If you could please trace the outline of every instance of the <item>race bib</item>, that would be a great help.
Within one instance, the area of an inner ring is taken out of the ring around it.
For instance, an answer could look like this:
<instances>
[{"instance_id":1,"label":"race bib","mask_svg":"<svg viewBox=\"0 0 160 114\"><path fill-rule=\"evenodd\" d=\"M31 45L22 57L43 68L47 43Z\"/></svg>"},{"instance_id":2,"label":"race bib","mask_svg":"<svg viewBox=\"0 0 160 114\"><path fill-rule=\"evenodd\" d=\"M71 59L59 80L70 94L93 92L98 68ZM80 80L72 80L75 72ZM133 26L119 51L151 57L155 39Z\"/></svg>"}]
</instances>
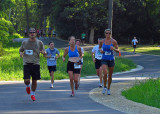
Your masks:
<instances>
[{"instance_id":1,"label":"race bib","mask_svg":"<svg viewBox=\"0 0 160 114\"><path fill-rule=\"evenodd\" d=\"M55 56L53 56L49 59L53 61L55 60Z\"/></svg>"},{"instance_id":2,"label":"race bib","mask_svg":"<svg viewBox=\"0 0 160 114\"><path fill-rule=\"evenodd\" d=\"M33 50L25 50L25 54L28 55L33 55Z\"/></svg>"},{"instance_id":3,"label":"race bib","mask_svg":"<svg viewBox=\"0 0 160 114\"><path fill-rule=\"evenodd\" d=\"M102 55L98 55L97 58L97 59L101 60L99 59L102 59Z\"/></svg>"},{"instance_id":4,"label":"race bib","mask_svg":"<svg viewBox=\"0 0 160 114\"><path fill-rule=\"evenodd\" d=\"M81 65L79 65L76 63L74 63L74 69L80 69L81 67Z\"/></svg>"},{"instance_id":5,"label":"race bib","mask_svg":"<svg viewBox=\"0 0 160 114\"><path fill-rule=\"evenodd\" d=\"M105 55L111 55L111 52L107 52L106 50Z\"/></svg>"}]
</instances>

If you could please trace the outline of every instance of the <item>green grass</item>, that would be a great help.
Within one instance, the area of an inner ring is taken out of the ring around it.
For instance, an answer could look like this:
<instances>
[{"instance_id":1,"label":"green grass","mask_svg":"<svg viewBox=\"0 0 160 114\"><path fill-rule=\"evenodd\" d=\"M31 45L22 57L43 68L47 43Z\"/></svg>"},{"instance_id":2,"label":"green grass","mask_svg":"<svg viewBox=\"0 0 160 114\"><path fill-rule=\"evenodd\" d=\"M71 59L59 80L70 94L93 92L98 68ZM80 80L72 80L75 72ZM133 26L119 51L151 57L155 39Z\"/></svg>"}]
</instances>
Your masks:
<instances>
[{"instance_id":1,"label":"green grass","mask_svg":"<svg viewBox=\"0 0 160 114\"><path fill-rule=\"evenodd\" d=\"M122 90L122 95L126 97L127 99L137 102L151 106L155 107L160 108L160 79L155 79L157 80L152 79L148 79L150 80L146 80L144 83L144 81L134 85L133 87L127 90L123 91Z\"/></svg>"},{"instance_id":2,"label":"green grass","mask_svg":"<svg viewBox=\"0 0 160 114\"><path fill-rule=\"evenodd\" d=\"M159 45L137 45L136 52L138 53L142 53L154 55L160 55L160 47L157 46ZM132 45L120 45L119 48L121 50L128 51L129 52L133 52L134 51Z\"/></svg>"},{"instance_id":3,"label":"green grass","mask_svg":"<svg viewBox=\"0 0 160 114\"><path fill-rule=\"evenodd\" d=\"M20 59L19 50L21 43L9 43L6 45L4 45L4 49L5 53L4 54L0 59L0 80L23 80L23 60L21 57ZM64 50L60 49L59 48L60 54L60 58L58 58L57 63L57 70L54 75L56 80L63 79L67 79L68 77L68 72L67 74L66 69L68 57L67 55L66 60L65 62L62 61L62 57ZM96 73L95 67L91 57L91 54L86 52L85 53L83 59L84 60L84 64L82 69L81 76L84 76L95 75ZM115 61L116 64L114 72L117 72L126 71L136 67L136 66L132 61L121 57L117 57ZM40 59L40 64L41 74L41 78L45 80L49 80L50 78L49 73L47 67L47 60L41 54ZM47 48L47 46L44 47Z\"/></svg>"}]
</instances>

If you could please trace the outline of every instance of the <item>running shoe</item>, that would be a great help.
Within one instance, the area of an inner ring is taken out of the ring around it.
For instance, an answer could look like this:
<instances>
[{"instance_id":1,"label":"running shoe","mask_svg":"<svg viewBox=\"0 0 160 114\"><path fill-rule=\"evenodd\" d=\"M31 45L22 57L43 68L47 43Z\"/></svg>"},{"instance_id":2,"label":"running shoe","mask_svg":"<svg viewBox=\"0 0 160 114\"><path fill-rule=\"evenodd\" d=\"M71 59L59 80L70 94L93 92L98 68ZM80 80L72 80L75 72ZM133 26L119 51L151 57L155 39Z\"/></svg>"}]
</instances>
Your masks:
<instances>
[{"instance_id":1,"label":"running shoe","mask_svg":"<svg viewBox=\"0 0 160 114\"><path fill-rule=\"evenodd\" d=\"M102 88L102 84L99 84L99 88Z\"/></svg>"},{"instance_id":2,"label":"running shoe","mask_svg":"<svg viewBox=\"0 0 160 114\"><path fill-rule=\"evenodd\" d=\"M75 83L75 90L78 90L79 84L77 83Z\"/></svg>"},{"instance_id":3,"label":"running shoe","mask_svg":"<svg viewBox=\"0 0 160 114\"><path fill-rule=\"evenodd\" d=\"M53 88L53 84L51 84L50 88Z\"/></svg>"},{"instance_id":4,"label":"running shoe","mask_svg":"<svg viewBox=\"0 0 160 114\"><path fill-rule=\"evenodd\" d=\"M110 89L107 89L107 95L108 95L112 94L110 93Z\"/></svg>"},{"instance_id":5,"label":"running shoe","mask_svg":"<svg viewBox=\"0 0 160 114\"><path fill-rule=\"evenodd\" d=\"M72 92L70 96L73 97L74 97L74 92Z\"/></svg>"},{"instance_id":6,"label":"running shoe","mask_svg":"<svg viewBox=\"0 0 160 114\"><path fill-rule=\"evenodd\" d=\"M26 90L27 94L30 94L30 87L26 87Z\"/></svg>"},{"instance_id":7,"label":"running shoe","mask_svg":"<svg viewBox=\"0 0 160 114\"><path fill-rule=\"evenodd\" d=\"M103 94L105 94L107 89L108 88L103 88L102 93Z\"/></svg>"},{"instance_id":8,"label":"running shoe","mask_svg":"<svg viewBox=\"0 0 160 114\"><path fill-rule=\"evenodd\" d=\"M31 98L34 102L36 100L35 95L31 95Z\"/></svg>"}]
</instances>

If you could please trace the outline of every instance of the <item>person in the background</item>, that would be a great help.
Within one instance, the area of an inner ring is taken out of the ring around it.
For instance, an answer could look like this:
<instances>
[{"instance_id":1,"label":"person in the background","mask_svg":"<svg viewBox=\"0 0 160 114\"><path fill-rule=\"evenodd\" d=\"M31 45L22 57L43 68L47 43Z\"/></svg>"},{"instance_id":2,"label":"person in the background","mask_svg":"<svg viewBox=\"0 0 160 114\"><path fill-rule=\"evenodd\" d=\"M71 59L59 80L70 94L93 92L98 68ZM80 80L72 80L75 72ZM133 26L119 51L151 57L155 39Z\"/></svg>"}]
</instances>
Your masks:
<instances>
[{"instance_id":1,"label":"person in the background","mask_svg":"<svg viewBox=\"0 0 160 114\"><path fill-rule=\"evenodd\" d=\"M110 88L112 81L112 75L114 68L115 63L113 51L117 52L118 53L119 51L117 42L114 38L113 40L111 33L112 34L110 29L106 29L104 32L105 36L105 39L101 41L100 42L99 49L102 54L102 61L101 59L103 74L104 72L104 87L102 91L102 94L106 94L105 93L107 89L107 95L110 95L111 94L110 89ZM107 73L108 75L108 86L106 86L107 82ZM109 70L109 74L108 72Z\"/></svg>"},{"instance_id":2,"label":"person in the background","mask_svg":"<svg viewBox=\"0 0 160 114\"><path fill-rule=\"evenodd\" d=\"M53 88L54 78L54 73L56 70L56 60L59 58L60 54L59 56L60 52L58 51L59 50L54 47L54 42L50 42L49 44L49 48L46 49L46 51L47 55L45 56L47 59L47 64L48 68L51 78L51 84L50 88Z\"/></svg>"},{"instance_id":3,"label":"person in the background","mask_svg":"<svg viewBox=\"0 0 160 114\"><path fill-rule=\"evenodd\" d=\"M30 28L29 33L29 39L22 42L22 44L19 50L20 56L23 57L24 73L24 82L26 86L26 91L29 95L30 93L30 77L32 76L31 94L31 98L34 102L36 100L35 96L35 92L37 87L37 80L40 80L41 79L40 72L40 53L44 55L46 54L44 46L42 41L41 41L37 39L36 38L36 32L35 28Z\"/></svg>"},{"instance_id":4,"label":"person in the background","mask_svg":"<svg viewBox=\"0 0 160 114\"><path fill-rule=\"evenodd\" d=\"M135 49L136 51L136 46L138 42L138 41L135 36L132 41L132 44L134 49L133 54L134 52L136 55Z\"/></svg>"},{"instance_id":5,"label":"person in the background","mask_svg":"<svg viewBox=\"0 0 160 114\"><path fill-rule=\"evenodd\" d=\"M39 40L39 29L37 29L36 33L37 31L37 36Z\"/></svg>"},{"instance_id":6,"label":"person in the background","mask_svg":"<svg viewBox=\"0 0 160 114\"><path fill-rule=\"evenodd\" d=\"M84 56L84 51L83 47L81 47L80 46L81 44L81 43L80 39L77 39L76 42L77 47L78 47L82 48L81 49L82 57ZM80 72L79 79L78 83L79 81L78 85L80 85L80 81L81 73L83 65L83 57L81 60L81 67Z\"/></svg>"},{"instance_id":7,"label":"person in the background","mask_svg":"<svg viewBox=\"0 0 160 114\"><path fill-rule=\"evenodd\" d=\"M101 64L102 54L99 49L100 40L102 40L100 37L98 40L98 45L94 46L92 50L92 55L91 53L93 61L95 64L96 72L100 80L99 88L100 87L101 89L102 85L102 65Z\"/></svg>"},{"instance_id":8,"label":"person in the background","mask_svg":"<svg viewBox=\"0 0 160 114\"><path fill-rule=\"evenodd\" d=\"M75 83L75 88L77 91L78 87L78 80L80 72L81 64L80 66L81 62L82 55L81 50L81 48L76 46L75 43L75 38L74 36L70 36L69 39L69 47L66 48L63 57L62 55L62 60L65 61L65 58L68 53L69 57L67 65L67 70L70 80L70 85L72 93L71 94L72 98L75 94L74 93L74 85Z\"/></svg>"},{"instance_id":9,"label":"person in the background","mask_svg":"<svg viewBox=\"0 0 160 114\"><path fill-rule=\"evenodd\" d=\"M84 45L86 36L87 35L83 32L81 36L82 44L83 45Z\"/></svg>"},{"instance_id":10,"label":"person in the background","mask_svg":"<svg viewBox=\"0 0 160 114\"><path fill-rule=\"evenodd\" d=\"M27 29L24 30L25 36L26 38L27 36Z\"/></svg>"}]
</instances>

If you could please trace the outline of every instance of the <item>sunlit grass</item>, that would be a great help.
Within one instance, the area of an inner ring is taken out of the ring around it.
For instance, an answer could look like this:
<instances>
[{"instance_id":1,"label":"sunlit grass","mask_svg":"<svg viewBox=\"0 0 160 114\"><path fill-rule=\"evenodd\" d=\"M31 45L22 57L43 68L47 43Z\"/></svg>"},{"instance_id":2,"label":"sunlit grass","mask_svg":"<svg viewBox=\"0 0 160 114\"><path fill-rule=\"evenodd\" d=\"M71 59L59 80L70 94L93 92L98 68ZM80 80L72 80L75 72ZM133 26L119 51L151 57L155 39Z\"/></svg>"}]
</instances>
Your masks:
<instances>
[{"instance_id":1,"label":"sunlit grass","mask_svg":"<svg viewBox=\"0 0 160 114\"><path fill-rule=\"evenodd\" d=\"M154 55L160 55L160 47L153 45L137 45L136 52L138 53L142 53ZM120 50L128 51L129 52L133 52L134 51L132 45L121 45L119 46Z\"/></svg>"},{"instance_id":2,"label":"sunlit grass","mask_svg":"<svg viewBox=\"0 0 160 114\"><path fill-rule=\"evenodd\" d=\"M131 88L122 92L122 95L126 97L127 99L137 102L151 106L155 107L160 108L160 79L154 80L155 79L150 79L148 80L144 81L146 82L142 81L144 82L139 82L136 84Z\"/></svg>"}]
</instances>

